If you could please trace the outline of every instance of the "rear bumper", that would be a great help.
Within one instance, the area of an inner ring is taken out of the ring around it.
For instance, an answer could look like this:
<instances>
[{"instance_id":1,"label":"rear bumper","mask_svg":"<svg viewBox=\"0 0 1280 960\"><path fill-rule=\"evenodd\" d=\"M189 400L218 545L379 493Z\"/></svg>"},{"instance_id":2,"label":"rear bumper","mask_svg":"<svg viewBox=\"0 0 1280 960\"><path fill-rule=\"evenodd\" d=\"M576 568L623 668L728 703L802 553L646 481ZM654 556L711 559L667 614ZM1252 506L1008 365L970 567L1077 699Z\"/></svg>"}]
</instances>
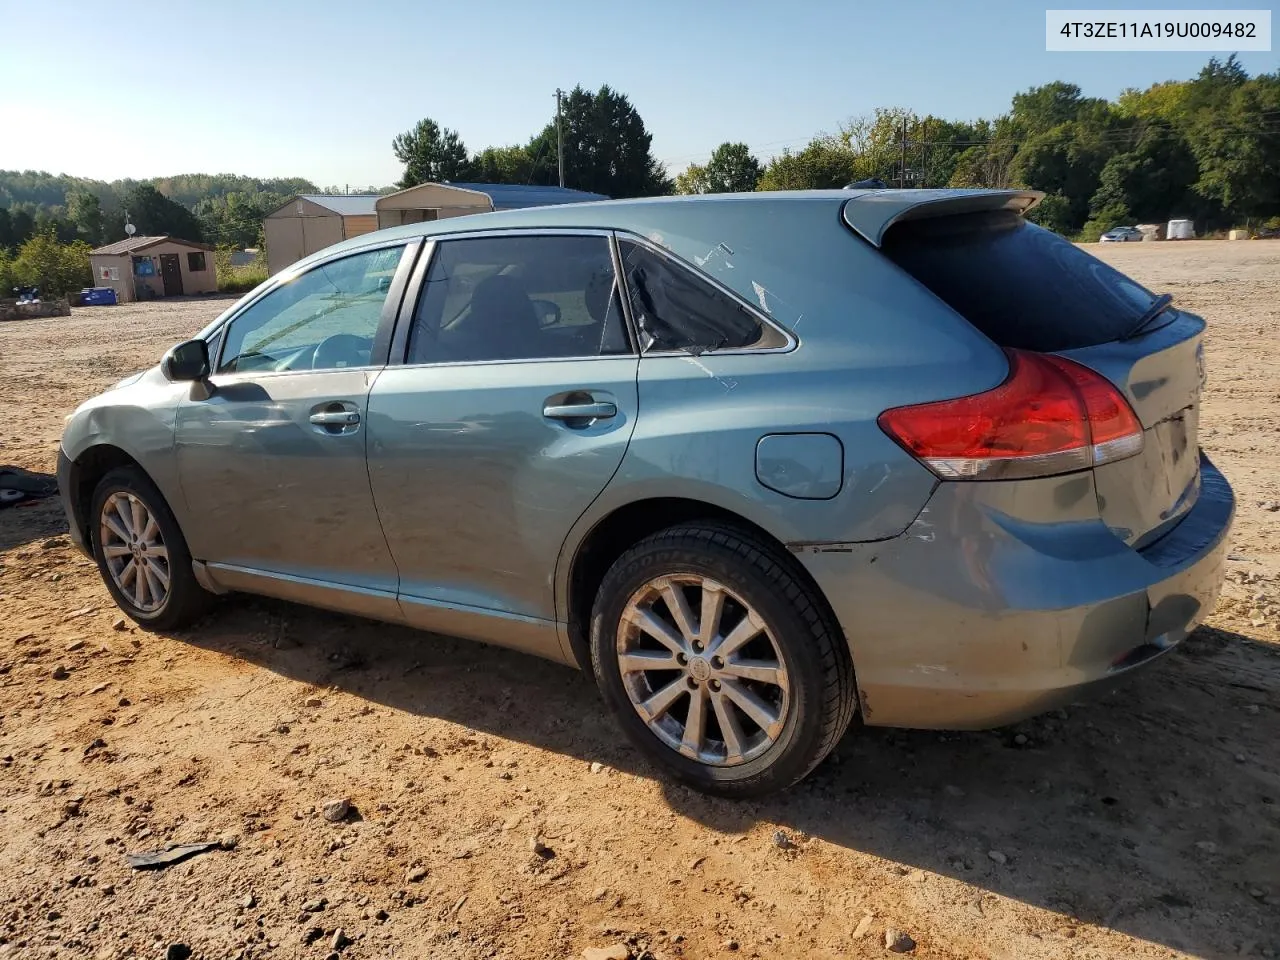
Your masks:
<instances>
[{"instance_id":1,"label":"rear bumper","mask_svg":"<svg viewBox=\"0 0 1280 960\"><path fill-rule=\"evenodd\" d=\"M833 606L851 645L865 720L875 725L954 729L994 727L1048 710L1103 688L1176 647L1212 609L1221 588L1235 497L1222 474L1202 455L1200 500L1175 528L1154 544L1135 552L1098 521L1092 477L1086 474L1007 484L941 484L925 510L904 535L893 540L799 555Z\"/></svg>"}]
</instances>

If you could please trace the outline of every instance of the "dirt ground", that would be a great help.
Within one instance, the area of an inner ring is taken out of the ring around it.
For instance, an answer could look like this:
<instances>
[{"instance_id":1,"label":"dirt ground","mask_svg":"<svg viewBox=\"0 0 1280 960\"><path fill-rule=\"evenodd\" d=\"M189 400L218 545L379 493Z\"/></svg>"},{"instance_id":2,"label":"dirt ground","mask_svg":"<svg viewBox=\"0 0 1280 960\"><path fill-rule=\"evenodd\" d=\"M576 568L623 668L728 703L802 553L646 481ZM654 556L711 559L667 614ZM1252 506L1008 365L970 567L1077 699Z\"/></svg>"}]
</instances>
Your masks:
<instances>
[{"instance_id":1,"label":"dirt ground","mask_svg":"<svg viewBox=\"0 0 1280 960\"><path fill-rule=\"evenodd\" d=\"M70 548L57 501L0 510L0 957L160 957L180 942L199 958L262 957L564 958L622 943L621 957L884 957L886 927L909 934L922 958L1280 957L1280 491L1280 241L1113 245L1097 253L1210 321L1202 442L1236 487L1239 507L1228 583L1214 616L1180 650L1115 693L1005 730L960 735L855 729L809 781L759 804L715 801L661 782L619 738L585 676L514 653L251 598L229 598L192 632L155 636L120 620L91 563ZM213 317L227 300L80 309L70 318L0 324L0 462L51 473L63 418L82 400L146 364ZM131 871L125 853L211 839L225 846L161 871ZM317 812L327 798L349 798L355 810L337 826Z\"/></svg>"}]
</instances>

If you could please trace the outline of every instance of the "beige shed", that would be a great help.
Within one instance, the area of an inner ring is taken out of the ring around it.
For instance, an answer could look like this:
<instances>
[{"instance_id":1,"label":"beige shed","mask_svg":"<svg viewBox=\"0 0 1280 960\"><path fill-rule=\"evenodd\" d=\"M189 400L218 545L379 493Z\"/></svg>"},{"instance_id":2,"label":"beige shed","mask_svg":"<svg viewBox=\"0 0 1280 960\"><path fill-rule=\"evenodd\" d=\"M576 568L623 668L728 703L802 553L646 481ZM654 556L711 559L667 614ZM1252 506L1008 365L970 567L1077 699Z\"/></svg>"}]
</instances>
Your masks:
<instances>
[{"instance_id":1,"label":"beige shed","mask_svg":"<svg viewBox=\"0 0 1280 960\"><path fill-rule=\"evenodd\" d=\"M135 236L90 251L90 261L94 286L115 289L118 303L158 297L212 293L218 290L212 246L167 236Z\"/></svg>"},{"instance_id":2,"label":"beige shed","mask_svg":"<svg viewBox=\"0 0 1280 960\"><path fill-rule=\"evenodd\" d=\"M375 204L377 221L379 229L476 213L489 212L494 209L491 199L484 193L447 184L428 182L378 198Z\"/></svg>"},{"instance_id":3,"label":"beige shed","mask_svg":"<svg viewBox=\"0 0 1280 960\"><path fill-rule=\"evenodd\" d=\"M428 182L377 198L375 203L378 229L479 213L609 199L604 195L553 186L474 183Z\"/></svg>"},{"instance_id":4,"label":"beige shed","mask_svg":"<svg viewBox=\"0 0 1280 960\"><path fill-rule=\"evenodd\" d=\"M275 274L302 258L338 242L376 230L378 225L375 207L376 195L299 195L264 218L264 232L269 273Z\"/></svg>"}]
</instances>

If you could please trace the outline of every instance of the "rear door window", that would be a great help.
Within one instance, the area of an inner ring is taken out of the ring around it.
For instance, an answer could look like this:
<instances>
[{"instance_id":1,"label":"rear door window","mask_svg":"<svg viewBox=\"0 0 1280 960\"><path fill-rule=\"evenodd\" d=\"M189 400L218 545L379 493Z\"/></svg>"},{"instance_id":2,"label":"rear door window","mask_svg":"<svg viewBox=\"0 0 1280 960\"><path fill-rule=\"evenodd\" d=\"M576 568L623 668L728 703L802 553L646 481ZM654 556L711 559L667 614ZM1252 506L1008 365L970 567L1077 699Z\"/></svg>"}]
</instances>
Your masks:
<instances>
[{"instance_id":1,"label":"rear door window","mask_svg":"<svg viewBox=\"0 0 1280 960\"><path fill-rule=\"evenodd\" d=\"M881 251L996 343L1005 347L1048 352L1076 349L1113 341L1129 333L1153 300L1152 292L1059 235L1028 222L1013 211L995 211L902 222L888 230Z\"/></svg>"},{"instance_id":2,"label":"rear door window","mask_svg":"<svg viewBox=\"0 0 1280 960\"><path fill-rule=\"evenodd\" d=\"M718 350L785 346L785 338L742 304L698 277L695 272L635 242L620 240L619 246L633 317L644 338L646 352L679 350L694 353Z\"/></svg>"}]
</instances>

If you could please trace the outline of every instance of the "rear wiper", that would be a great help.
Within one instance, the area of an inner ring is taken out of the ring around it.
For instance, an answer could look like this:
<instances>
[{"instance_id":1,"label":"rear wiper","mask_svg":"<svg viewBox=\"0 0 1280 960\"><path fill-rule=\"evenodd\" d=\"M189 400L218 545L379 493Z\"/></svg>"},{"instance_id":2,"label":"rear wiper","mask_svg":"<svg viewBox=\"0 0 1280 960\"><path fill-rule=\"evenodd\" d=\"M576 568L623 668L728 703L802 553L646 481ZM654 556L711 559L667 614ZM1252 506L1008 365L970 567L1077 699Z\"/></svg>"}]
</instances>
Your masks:
<instances>
[{"instance_id":1,"label":"rear wiper","mask_svg":"<svg viewBox=\"0 0 1280 960\"><path fill-rule=\"evenodd\" d=\"M1138 319L1133 327L1119 339L1126 340L1134 338L1143 332L1144 328L1159 316L1169 309L1173 301L1173 295L1166 293L1157 297Z\"/></svg>"}]
</instances>

